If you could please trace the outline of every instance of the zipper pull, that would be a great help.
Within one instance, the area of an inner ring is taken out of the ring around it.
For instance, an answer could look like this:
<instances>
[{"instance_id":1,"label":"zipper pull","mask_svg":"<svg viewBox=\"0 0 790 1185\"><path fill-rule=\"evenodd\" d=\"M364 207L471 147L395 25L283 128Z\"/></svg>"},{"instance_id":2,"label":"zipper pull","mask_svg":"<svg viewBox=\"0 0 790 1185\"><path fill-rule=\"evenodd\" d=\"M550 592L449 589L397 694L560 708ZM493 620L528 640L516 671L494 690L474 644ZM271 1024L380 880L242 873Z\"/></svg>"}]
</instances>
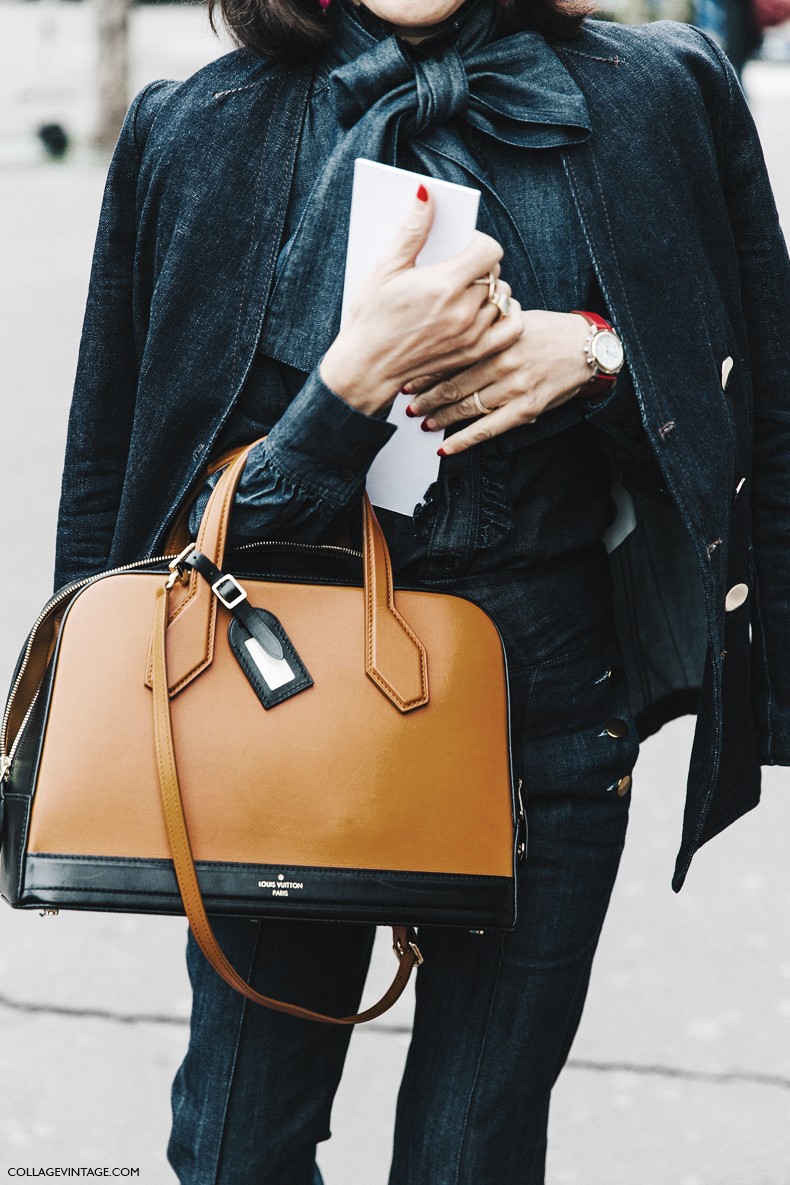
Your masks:
<instances>
[{"instance_id":1,"label":"zipper pull","mask_svg":"<svg viewBox=\"0 0 790 1185\"><path fill-rule=\"evenodd\" d=\"M0 757L0 781L4 782L8 781L10 772L11 762L11 758L3 753Z\"/></svg>"}]
</instances>

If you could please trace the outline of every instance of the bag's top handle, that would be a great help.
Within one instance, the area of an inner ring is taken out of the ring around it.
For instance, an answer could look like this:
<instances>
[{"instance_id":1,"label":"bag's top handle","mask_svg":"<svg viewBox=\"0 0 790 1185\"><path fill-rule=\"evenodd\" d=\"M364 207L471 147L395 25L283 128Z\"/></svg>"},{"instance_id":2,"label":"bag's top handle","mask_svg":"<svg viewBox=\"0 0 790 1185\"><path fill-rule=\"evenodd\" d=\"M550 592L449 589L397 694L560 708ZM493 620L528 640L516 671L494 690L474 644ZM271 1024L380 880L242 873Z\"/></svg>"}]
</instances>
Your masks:
<instances>
[{"instance_id":1,"label":"bag's top handle","mask_svg":"<svg viewBox=\"0 0 790 1185\"><path fill-rule=\"evenodd\" d=\"M407 712L428 703L427 655L422 644L396 608L390 557L384 536L366 494L364 500L363 558L364 566L364 657L366 673L400 711ZM170 616L168 630L168 670L170 695L177 694L210 665L213 657L217 599L208 583L194 570L190 573L188 589ZM260 441L255 441L241 452L227 467L212 492L202 518L195 547L222 569L233 498L250 452Z\"/></svg>"}]
</instances>

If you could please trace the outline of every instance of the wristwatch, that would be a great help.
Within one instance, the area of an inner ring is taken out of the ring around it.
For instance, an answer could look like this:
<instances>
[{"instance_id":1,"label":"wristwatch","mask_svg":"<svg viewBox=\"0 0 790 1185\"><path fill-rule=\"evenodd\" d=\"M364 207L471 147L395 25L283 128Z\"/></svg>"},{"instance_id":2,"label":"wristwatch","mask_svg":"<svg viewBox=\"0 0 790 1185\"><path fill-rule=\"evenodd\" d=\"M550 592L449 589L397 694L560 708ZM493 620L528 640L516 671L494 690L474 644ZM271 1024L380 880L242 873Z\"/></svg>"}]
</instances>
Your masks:
<instances>
[{"instance_id":1,"label":"wristwatch","mask_svg":"<svg viewBox=\"0 0 790 1185\"><path fill-rule=\"evenodd\" d=\"M585 356L593 375L578 392L582 397L592 399L598 398L610 392L624 363L624 355L623 344L610 323L596 313L580 310L570 310L585 318L592 328L584 344Z\"/></svg>"}]
</instances>

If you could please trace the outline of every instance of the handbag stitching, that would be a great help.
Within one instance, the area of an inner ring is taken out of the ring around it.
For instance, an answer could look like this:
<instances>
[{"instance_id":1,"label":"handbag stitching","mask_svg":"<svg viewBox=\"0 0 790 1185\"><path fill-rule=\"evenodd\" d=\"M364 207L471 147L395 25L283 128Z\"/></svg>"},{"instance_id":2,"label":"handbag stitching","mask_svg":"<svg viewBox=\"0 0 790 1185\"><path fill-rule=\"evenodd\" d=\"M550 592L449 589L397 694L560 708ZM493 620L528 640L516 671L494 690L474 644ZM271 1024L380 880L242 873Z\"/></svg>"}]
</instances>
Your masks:
<instances>
[{"instance_id":1,"label":"handbag stitching","mask_svg":"<svg viewBox=\"0 0 790 1185\"><path fill-rule=\"evenodd\" d=\"M216 613L216 599L208 593L210 598L207 629L205 636L205 656L172 687L171 694L175 694L186 686L195 676L212 662L215 635ZM224 553L229 515L228 506L235 493L237 482L231 482L224 494L220 512L220 527L217 540L219 551ZM200 594L202 582L195 572L191 578L194 582L194 586L168 622L168 626L178 618L190 603ZM243 457L237 458L233 464L243 469L246 459L246 452ZM201 529L197 542L199 549L203 550L205 535Z\"/></svg>"},{"instance_id":2,"label":"handbag stitching","mask_svg":"<svg viewBox=\"0 0 790 1185\"><path fill-rule=\"evenodd\" d=\"M313 681L284 631L280 640L285 653L295 666L302 668L305 672L298 681L292 680L280 690L272 691L264 681L255 663L242 643L237 646L235 636L237 632L249 633L236 619L232 618L228 628L228 641L231 649L238 660L264 707L269 708L278 705L294 695L312 686Z\"/></svg>"},{"instance_id":3,"label":"handbag stitching","mask_svg":"<svg viewBox=\"0 0 790 1185\"><path fill-rule=\"evenodd\" d=\"M124 895L129 899L138 898L158 898L175 899L180 897L177 888L168 893L162 891L138 890L132 895L125 889L104 888L98 891L98 895ZM357 902L348 904L332 902L332 910L340 912L357 912L367 909L375 911L380 909L380 902L375 901ZM79 893L84 895L91 891L81 887L70 888L57 885L37 885L31 888L30 893L55 892L60 894ZM469 917L468 907L431 905L430 914ZM475 911L476 917L499 917L501 912L501 907L489 906L487 910ZM249 898L228 896L220 898L215 894L209 894L209 901L220 899L229 902L237 900L249 908ZM298 913L299 909L290 910L288 905L277 908L277 913ZM310 908L320 909L323 904L319 899ZM274 916L274 913L265 914L261 913L261 917Z\"/></svg>"},{"instance_id":4,"label":"handbag stitching","mask_svg":"<svg viewBox=\"0 0 790 1185\"><path fill-rule=\"evenodd\" d=\"M403 710L427 702L427 691L426 684L427 676L425 652L422 644L395 608L392 590L391 572L388 557L384 557L387 580L387 599L388 609L397 623L417 647L420 658L420 694L408 701L403 699L374 666L373 645L373 621L374 599L373 589L375 574L375 568L370 540L372 529L368 523L366 529L369 544L366 550L366 565L368 573L368 590L367 594L368 618L366 632L366 672Z\"/></svg>"},{"instance_id":5,"label":"handbag stitching","mask_svg":"<svg viewBox=\"0 0 790 1185\"><path fill-rule=\"evenodd\" d=\"M417 877L434 881L468 881L492 883L508 882L513 878L470 873L437 873L406 870L366 869L304 865L290 865L248 864L236 861L208 861L196 860L196 867L205 871L213 869L244 869L286 867L293 872L320 873L325 871L351 877L368 877L372 875L381 875L399 877ZM57 860L78 864L91 864L96 863L151 866L166 869L172 865L172 861L166 858L156 857L88 856L66 854L33 852L28 854L37 860Z\"/></svg>"}]
</instances>

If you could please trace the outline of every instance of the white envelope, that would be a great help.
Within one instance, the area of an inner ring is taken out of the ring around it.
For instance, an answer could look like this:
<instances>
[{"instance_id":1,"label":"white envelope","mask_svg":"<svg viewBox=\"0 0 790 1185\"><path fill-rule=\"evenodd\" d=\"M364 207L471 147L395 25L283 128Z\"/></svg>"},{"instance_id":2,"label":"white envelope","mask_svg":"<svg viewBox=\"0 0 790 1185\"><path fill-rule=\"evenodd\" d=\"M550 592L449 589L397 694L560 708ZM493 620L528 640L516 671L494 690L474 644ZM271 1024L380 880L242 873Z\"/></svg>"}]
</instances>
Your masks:
<instances>
[{"instance_id":1,"label":"white envelope","mask_svg":"<svg viewBox=\"0 0 790 1185\"><path fill-rule=\"evenodd\" d=\"M421 183L428 187L435 202L435 219L426 243L416 260L417 267L440 262L459 254L469 243L476 225L480 194L478 190L359 158L355 163L341 320L345 318L360 285L375 264L388 251ZM444 434L421 432L419 419L409 419L404 411L411 399L398 394L387 418L398 429L373 462L367 478L367 491L374 505L410 516L438 474L440 459L436 453Z\"/></svg>"}]
</instances>

